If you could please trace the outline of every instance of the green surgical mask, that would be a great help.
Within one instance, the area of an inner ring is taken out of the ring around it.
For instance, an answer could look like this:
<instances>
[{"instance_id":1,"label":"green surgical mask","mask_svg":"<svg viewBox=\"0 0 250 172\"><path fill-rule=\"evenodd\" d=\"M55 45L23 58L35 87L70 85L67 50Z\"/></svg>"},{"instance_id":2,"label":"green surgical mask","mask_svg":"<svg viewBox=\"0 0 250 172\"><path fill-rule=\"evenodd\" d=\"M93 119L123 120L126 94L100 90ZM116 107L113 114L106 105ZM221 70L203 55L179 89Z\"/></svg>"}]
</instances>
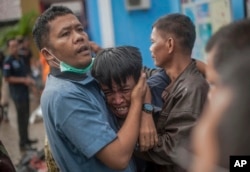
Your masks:
<instances>
[{"instance_id":1,"label":"green surgical mask","mask_svg":"<svg viewBox=\"0 0 250 172\"><path fill-rule=\"evenodd\" d=\"M92 58L92 60L90 64L86 67L81 69L73 67L58 59L58 58L45 48L44 48L46 51L58 61L57 66L59 62L60 71L63 72L72 72L80 74L83 74L87 72L92 68L94 60L94 58Z\"/></svg>"},{"instance_id":2,"label":"green surgical mask","mask_svg":"<svg viewBox=\"0 0 250 172\"><path fill-rule=\"evenodd\" d=\"M73 67L67 64L62 61L60 61L60 71L63 72L72 72L76 73L81 74L88 72L92 67L93 66L94 58L92 58L92 60L90 64L86 67L81 69Z\"/></svg>"}]
</instances>

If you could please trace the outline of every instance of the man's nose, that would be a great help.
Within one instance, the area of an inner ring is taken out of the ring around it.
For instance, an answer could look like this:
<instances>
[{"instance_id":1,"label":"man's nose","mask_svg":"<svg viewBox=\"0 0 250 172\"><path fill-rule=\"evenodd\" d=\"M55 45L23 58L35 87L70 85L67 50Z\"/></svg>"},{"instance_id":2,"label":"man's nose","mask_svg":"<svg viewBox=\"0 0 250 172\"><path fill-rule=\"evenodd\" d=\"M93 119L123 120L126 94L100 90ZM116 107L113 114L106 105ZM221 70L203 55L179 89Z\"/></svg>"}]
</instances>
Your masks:
<instances>
[{"instance_id":1,"label":"man's nose","mask_svg":"<svg viewBox=\"0 0 250 172\"><path fill-rule=\"evenodd\" d=\"M119 104L123 103L124 99L122 95L118 93L116 93L113 97L113 103L115 104Z\"/></svg>"},{"instance_id":2,"label":"man's nose","mask_svg":"<svg viewBox=\"0 0 250 172\"><path fill-rule=\"evenodd\" d=\"M88 40L88 36L86 32L81 32L75 31L74 34L74 41L75 43L84 41Z\"/></svg>"}]
</instances>

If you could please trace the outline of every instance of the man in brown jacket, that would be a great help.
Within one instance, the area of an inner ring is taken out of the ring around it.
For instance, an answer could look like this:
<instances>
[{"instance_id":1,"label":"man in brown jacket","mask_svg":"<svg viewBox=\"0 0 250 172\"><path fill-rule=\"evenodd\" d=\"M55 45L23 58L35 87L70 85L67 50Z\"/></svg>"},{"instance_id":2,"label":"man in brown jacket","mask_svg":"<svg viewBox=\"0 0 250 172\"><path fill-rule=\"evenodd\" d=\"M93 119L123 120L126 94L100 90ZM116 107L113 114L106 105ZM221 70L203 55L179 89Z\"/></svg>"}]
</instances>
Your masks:
<instances>
[{"instance_id":1,"label":"man in brown jacket","mask_svg":"<svg viewBox=\"0 0 250 172\"><path fill-rule=\"evenodd\" d=\"M161 113L156 118L156 127L159 141L158 144L148 151L141 154L141 157L152 162L152 166L149 171L155 171L159 172L162 171L175 172L186 171L178 165L179 158L176 153L177 148L179 147L181 143L189 139L191 131L202 111L206 98L208 89L208 85L203 75L199 71L196 66L196 62L191 57L192 50L195 40L195 28L191 20L187 16L180 14L170 14L159 18L153 25L151 36L151 44L150 49L155 65L164 69L171 82L165 89L161 97L163 100L163 105Z\"/></svg>"}]
</instances>

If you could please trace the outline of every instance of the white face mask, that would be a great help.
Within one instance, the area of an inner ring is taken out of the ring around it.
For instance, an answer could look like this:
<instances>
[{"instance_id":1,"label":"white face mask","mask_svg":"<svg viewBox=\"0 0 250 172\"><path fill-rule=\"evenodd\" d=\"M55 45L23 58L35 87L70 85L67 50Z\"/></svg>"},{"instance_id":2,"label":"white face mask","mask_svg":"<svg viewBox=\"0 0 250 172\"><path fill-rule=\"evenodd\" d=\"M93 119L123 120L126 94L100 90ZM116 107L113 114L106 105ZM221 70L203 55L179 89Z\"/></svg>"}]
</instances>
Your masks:
<instances>
[{"instance_id":1,"label":"white face mask","mask_svg":"<svg viewBox=\"0 0 250 172\"><path fill-rule=\"evenodd\" d=\"M72 72L76 73L81 74L88 72L91 68L93 64L94 60L94 58L92 58L92 60L90 64L86 67L81 69L73 67L58 59L58 58L45 48L44 49L55 59L57 59L55 60L59 63L57 63L54 61L52 61L55 65L59 67L61 72ZM54 59L49 59L49 61L52 60Z\"/></svg>"}]
</instances>

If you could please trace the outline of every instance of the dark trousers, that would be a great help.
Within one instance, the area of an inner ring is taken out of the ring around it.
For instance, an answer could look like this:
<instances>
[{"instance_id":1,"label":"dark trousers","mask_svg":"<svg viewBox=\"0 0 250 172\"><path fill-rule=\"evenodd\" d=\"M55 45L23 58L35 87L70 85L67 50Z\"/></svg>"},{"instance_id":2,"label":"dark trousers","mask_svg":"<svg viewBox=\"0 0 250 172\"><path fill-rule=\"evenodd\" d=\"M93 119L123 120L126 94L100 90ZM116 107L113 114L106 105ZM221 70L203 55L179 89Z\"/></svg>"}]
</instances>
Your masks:
<instances>
[{"instance_id":1,"label":"dark trousers","mask_svg":"<svg viewBox=\"0 0 250 172\"><path fill-rule=\"evenodd\" d=\"M14 100L14 102L16 109L17 115L18 129L19 137L20 141L19 142L20 146L24 146L27 142L29 138L28 135L28 129L30 108L29 105L29 99L25 101L18 101Z\"/></svg>"}]
</instances>

